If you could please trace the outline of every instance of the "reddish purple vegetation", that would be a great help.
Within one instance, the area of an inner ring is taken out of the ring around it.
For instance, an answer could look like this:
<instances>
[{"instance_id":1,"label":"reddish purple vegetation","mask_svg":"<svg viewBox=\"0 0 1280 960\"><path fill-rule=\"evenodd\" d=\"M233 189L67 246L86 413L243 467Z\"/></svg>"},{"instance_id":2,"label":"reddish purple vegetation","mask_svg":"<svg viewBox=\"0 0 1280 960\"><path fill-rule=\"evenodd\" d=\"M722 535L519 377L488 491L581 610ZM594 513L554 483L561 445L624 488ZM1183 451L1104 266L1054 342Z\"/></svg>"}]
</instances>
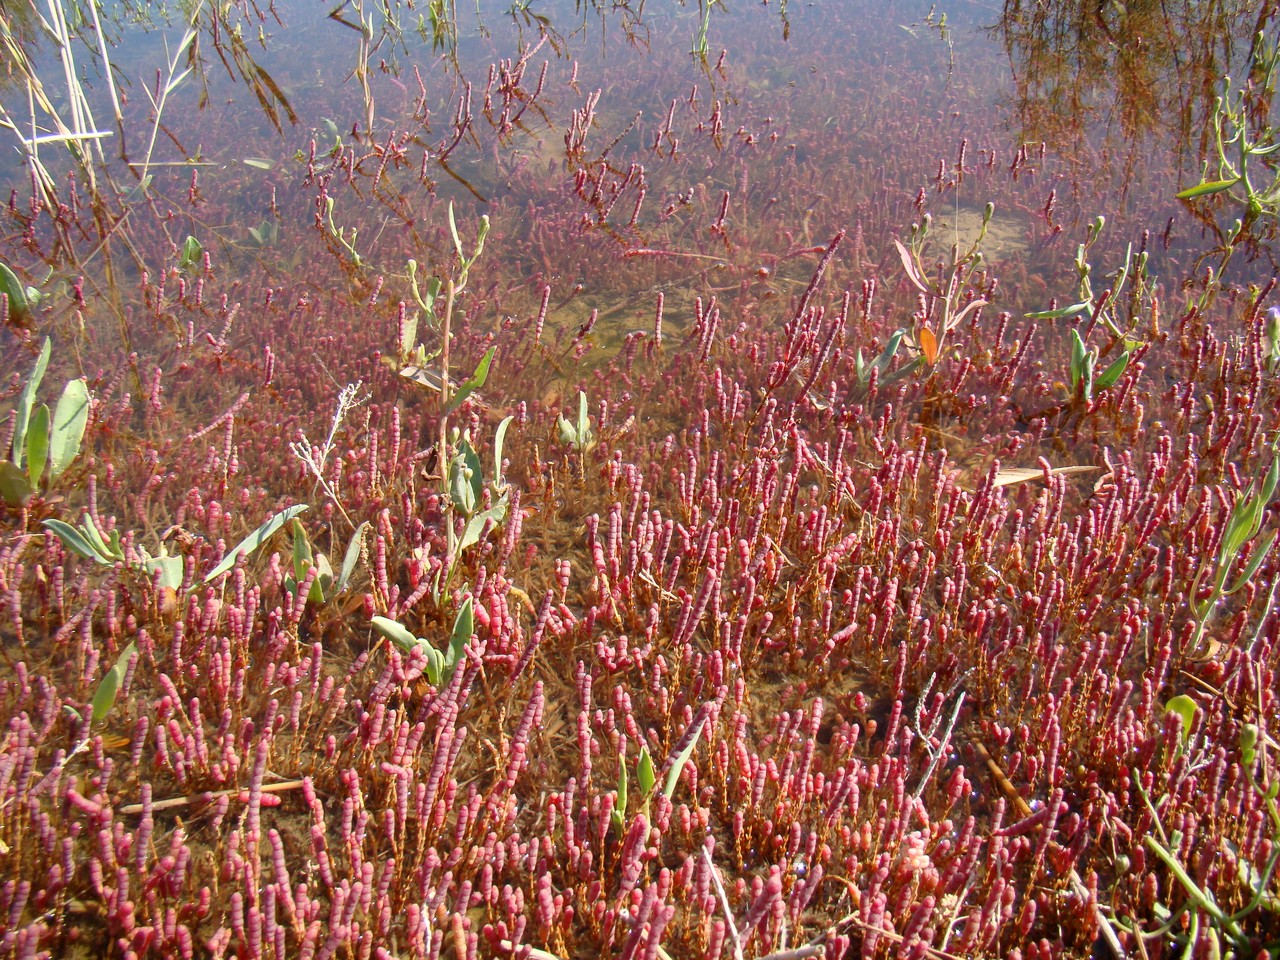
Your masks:
<instances>
[{"instance_id":1,"label":"reddish purple vegetation","mask_svg":"<svg viewBox=\"0 0 1280 960\"><path fill-rule=\"evenodd\" d=\"M1023 316L1070 302L1091 182L1057 170L1050 147L1015 147L963 116L905 109L899 92L864 141L836 144L812 127L811 103L753 102L713 92L737 67L733 53L711 58L703 87L640 120L534 41L441 107L406 82L412 122L330 147L314 138L296 167L239 183L186 172L156 187L173 220L132 211L130 242L160 259L136 273L96 264L38 317L38 333L6 332L16 399L44 333L56 335L49 383L86 375L95 403L81 455L57 485L0 512L0 956L170 957L1073 957L1135 941L1191 896L1150 837L1228 914L1246 907L1278 839L1260 782L1274 782L1280 658L1273 550L1240 588L1200 613L1234 509L1272 466L1279 393L1265 331L1275 283L1205 295L1204 278L1165 235L1137 233L1133 246L1188 283L1128 287L1114 315L1131 342L1107 329L1103 301L1074 319ZM489 476L495 428L506 414L507 514L451 556L464 524L441 484L439 399L396 372L397 340L416 308L403 263L414 256L426 277L457 271L445 213L446 166L463 155L482 159L492 235L453 314L452 378L463 382L490 345L498 349L487 383L446 416L470 437ZM892 243L930 211L938 219L993 198L1015 227L981 262L960 270L940 225L920 264L941 298L914 287ZM255 526L295 502L311 545L337 568L358 524L370 524L348 589L309 599L320 566L295 569L289 528L209 582L201 580ZM5 260L50 258L97 202L70 180L61 209L13 197ZM427 660L371 630L372 616L390 617L443 652L466 597L475 617L457 666L432 685ZM200 263L182 264L178 238L243 214L249 196L280 225L277 245L206 239ZM77 556L41 521L84 517L119 535L125 561L102 565ZM1072 325L1105 365L1132 352L1116 382L1086 398L1070 381ZM915 150L902 177L837 161L880 140ZM1208 955L1210 924L1191 909L1145 955L1179 952L1196 916L1196 955ZM530 112L564 118L553 154L518 148ZM359 381L368 398L338 425L331 455L320 456L341 387ZM163 543L186 563L181 588L138 568ZM134 642L114 706L91 720L100 681ZM1090 250L1099 296L1125 245L1106 237ZM589 398L591 443L565 440L556 417L574 421L579 389ZM1270 903L1239 920L1242 942L1262 943L1278 916ZM1276 526L1267 509L1230 577ZM838 64L814 81L830 97L849 82ZM941 339L949 307L984 301ZM1168 199L1174 173L1132 187ZM881 368L871 364L900 327L909 335ZM324 463L321 480L290 449L300 442ZM1182 694L1196 704L1188 726L1165 705ZM1253 758L1240 745L1248 727L1263 733Z\"/></svg>"}]
</instances>

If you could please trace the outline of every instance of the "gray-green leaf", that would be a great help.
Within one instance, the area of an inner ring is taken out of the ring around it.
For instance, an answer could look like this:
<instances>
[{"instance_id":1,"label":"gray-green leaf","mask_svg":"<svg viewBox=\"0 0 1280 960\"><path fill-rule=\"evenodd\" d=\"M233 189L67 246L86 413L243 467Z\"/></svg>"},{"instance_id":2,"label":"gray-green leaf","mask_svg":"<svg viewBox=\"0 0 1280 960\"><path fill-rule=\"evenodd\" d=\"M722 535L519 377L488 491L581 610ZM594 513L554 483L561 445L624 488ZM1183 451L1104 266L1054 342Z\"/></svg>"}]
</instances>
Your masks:
<instances>
[{"instance_id":1,"label":"gray-green leaf","mask_svg":"<svg viewBox=\"0 0 1280 960\"><path fill-rule=\"evenodd\" d=\"M130 661L137 649L136 642L131 642L121 652L116 662L99 683L96 689L92 702L92 722L96 723L108 716L114 705L121 686L122 686Z\"/></svg>"},{"instance_id":2,"label":"gray-green leaf","mask_svg":"<svg viewBox=\"0 0 1280 960\"><path fill-rule=\"evenodd\" d=\"M67 382L57 405L53 419L50 440L50 481L56 481L79 453L89 414L89 396L86 381L82 378Z\"/></svg>"},{"instance_id":3,"label":"gray-green leaf","mask_svg":"<svg viewBox=\"0 0 1280 960\"><path fill-rule=\"evenodd\" d=\"M254 552L268 539L286 523L307 510L307 506L299 504L278 513L260 526L225 556L209 574L202 578L201 583L208 583L232 569L240 556Z\"/></svg>"},{"instance_id":4,"label":"gray-green leaf","mask_svg":"<svg viewBox=\"0 0 1280 960\"><path fill-rule=\"evenodd\" d=\"M46 404L39 404L30 420L26 440L27 475L33 488L38 488L48 460L49 448L50 411Z\"/></svg>"},{"instance_id":5,"label":"gray-green leaf","mask_svg":"<svg viewBox=\"0 0 1280 960\"><path fill-rule=\"evenodd\" d=\"M13 463L19 467L23 467L25 462L25 440L31 413L35 400L35 396L47 368L51 353L51 340L46 338L36 362L20 396L16 411L15 430L13 438Z\"/></svg>"}]
</instances>

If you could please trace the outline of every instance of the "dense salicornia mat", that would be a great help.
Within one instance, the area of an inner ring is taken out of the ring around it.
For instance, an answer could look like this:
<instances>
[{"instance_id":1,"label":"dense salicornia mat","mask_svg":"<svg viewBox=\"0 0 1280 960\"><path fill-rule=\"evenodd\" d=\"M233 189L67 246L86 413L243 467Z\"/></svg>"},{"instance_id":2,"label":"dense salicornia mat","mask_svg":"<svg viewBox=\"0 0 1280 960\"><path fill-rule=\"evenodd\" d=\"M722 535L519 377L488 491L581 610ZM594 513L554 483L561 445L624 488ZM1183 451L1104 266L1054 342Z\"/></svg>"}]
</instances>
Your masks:
<instances>
[{"instance_id":1,"label":"dense salicornia mat","mask_svg":"<svg viewBox=\"0 0 1280 960\"><path fill-rule=\"evenodd\" d=\"M1280 613L1277 609L1280 328L1274 232L1280 208L1280 20L1275 3L970 3L942 13L917 3L659 2L188 2L171 6L22 0L0 7L2 420L0 483L0 957L909 957L1256 956L1280 930Z\"/></svg>"}]
</instances>

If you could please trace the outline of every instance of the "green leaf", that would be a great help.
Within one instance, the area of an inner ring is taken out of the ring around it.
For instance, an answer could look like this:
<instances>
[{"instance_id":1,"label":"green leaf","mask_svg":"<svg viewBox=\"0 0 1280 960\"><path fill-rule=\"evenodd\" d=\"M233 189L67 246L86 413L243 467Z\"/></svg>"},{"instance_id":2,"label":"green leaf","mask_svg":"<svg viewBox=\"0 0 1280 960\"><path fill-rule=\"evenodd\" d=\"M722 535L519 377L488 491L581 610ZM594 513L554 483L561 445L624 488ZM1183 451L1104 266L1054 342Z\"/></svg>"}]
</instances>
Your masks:
<instances>
[{"instance_id":1,"label":"green leaf","mask_svg":"<svg viewBox=\"0 0 1280 960\"><path fill-rule=\"evenodd\" d=\"M344 592L353 574L362 549L364 532L370 526L369 521L364 521L357 527L347 548L339 575L334 587L334 595L339 595Z\"/></svg>"},{"instance_id":2,"label":"green leaf","mask_svg":"<svg viewBox=\"0 0 1280 960\"><path fill-rule=\"evenodd\" d=\"M473 599L469 594L464 600L455 619L450 639L449 650L444 659L441 682L447 683L457 665L465 658L465 645L470 642L474 631Z\"/></svg>"},{"instance_id":3,"label":"green leaf","mask_svg":"<svg viewBox=\"0 0 1280 960\"><path fill-rule=\"evenodd\" d=\"M646 746L641 746L637 767L637 777L641 794L647 797L651 793L656 782L656 777L651 757Z\"/></svg>"},{"instance_id":4,"label":"green leaf","mask_svg":"<svg viewBox=\"0 0 1280 960\"><path fill-rule=\"evenodd\" d=\"M1174 196L1178 199L1187 200L1217 193L1227 190L1239 183L1241 179L1237 177L1232 179L1204 182L1196 186L1181 191Z\"/></svg>"},{"instance_id":5,"label":"green leaf","mask_svg":"<svg viewBox=\"0 0 1280 960\"><path fill-rule=\"evenodd\" d=\"M421 646L429 646L426 641L418 638L407 629L396 621L386 617L374 616L371 620L372 626L378 633L397 644L409 652Z\"/></svg>"},{"instance_id":6,"label":"green leaf","mask_svg":"<svg viewBox=\"0 0 1280 960\"><path fill-rule=\"evenodd\" d=\"M458 230L452 201L450 201L447 209L448 219L448 223L456 252L460 260L466 259L463 247Z\"/></svg>"},{"instance_id":7,"label":"green leaf","mask_svg":"<svg viewBox=\"0 0 1280 960\"><path fill-rule=\"evenodd\" d=\"M669 801L672 797L682 771L692 754L701 736L706 723L705 716L695 717L696 728L688 738L688 742L671 764L663 788L663 794Z\"/></svg>"},{"instance_id":8,"label":"green leaf","mask_svg":"<svg viewBox=\"0 0 1280 960\"><path fill-rule=\"evenodd\" d=\"M484 386L489 372L490 366L496 351L496 347L491 346L481 359L471 377L460 385L446 406L446 412L451 412L461 405L472 393Z\"/></svg>"},{"instance_id":9,"label":"green leaf","mask_svg":"<svg viewBox=\"0 0 1280 960\"><path fill-rule=\"evenodd\" d=\"M106 564L113 562L110 558L101 553L93 543L84 536L80 530L60 520L54 519L45 519L42 524L57 535L65 547L83 558Z\"/></svg>"},{"instance_id":10,"label":"green leaf","mask_svg":"<svg viewBox=\"0 0 1280 960\"><path fill-rule=\"evenodd\" d=\"M1061 308L1050 310L1028 313L1024 316L1029 319L1061 319L1076 316L1092 309L1093 305L1091 301L1083 301Z\"/></svg>"},{"instance_id":11,"label":"green leaf","mask_svg":"<svg viewBox=\"0 0 1280 960\"><path fill-rule=\"evenodd\" d=\"M507 415L499 424L495 432L493 447L494 466L493 475L493 485L499 490L505 489L506 485L503 478L503 451L507 429L514 419L513 415Z\"/></svg>"},{"instance_id":12,"label":"green leaf","mask_svg":"<svg viewBox=\"0 0 1280 960\"><path fill-rule=\"evenodd\" d=\"M16 466L23 467L25 462L25 440L31 413L35 400L35 396L47 368L51 353L51 340L46 338L36 362L19 398L16 413L12 460Z\"/></svg>"},{"instance_id":13,"label":"green leaf","mask_svg":"<svg viewBox=\"0 0 1280 960\"><path fill-rule=\"evenodd\" d=\"M478 542L487 522L492 520L495 526L499 525L505 520L508 504L508 497L504 494L493 506L470 517L466 524L456 549L458 553L462 553Z\"/></svg>"},{"instance_id":14,"label":"green leaf","mask_svg":"<svg viewBox=\"0 0 1280 960\"><path fill-rule=\"evenodd\" d=\"M34 493L36 489L30 482L24 469L9 461L0 461L0 497L8 504L13 507L22 507Z\"/></svg>"},{"instance_id":15,"label":"green leaf","mask_svg":"<svg viewBox=\"0 0 1280 960\"><path fill-rule=\"evenodd\" d=\"M1231 587L1224 592L1229 595L1237 592L1249 582L1267 557L1276 539L1278 531L1272 529L1255 548L1254 552L1244 569Z\"/></svg>"},{"instance_id":16,"label":"green leaf","mask_svg":"<svg viewBox=\"0 0 1280 960\"><path fill-rule=\"evenodd\" d=\"M92 723L100 722L108 716L114 705L120 688L123 683L130 661L137 649L136 642L131 642L121 652L116 662L99 683L96 689L92 702Z\"/></svg>"},{"instance_id":17,"label":"green leaf","mask_svg":"<svg viewBox=\"0 0 1280 960\"><path fill-rule=\"evenodd\" d=\"M314 559L314 565L316 573L307 597L309 602L318 604L324 602L330 596L330 592L333 582L333 573L331 565L324 554L318 554Z\"/></svg>"},{"instance_id":18,"label":"green leaf","mask_svg":"<svg viewBox=\"0 0 1280 960\"><path fill-rule=\"evenodd\" d=\"M177 591L181 588L184 577L184 559L180 556L161 555L156 557L150 557L142 561L143 569L152 577L159 573L161 586Z\"/></svg>"},{"instance_id":19,"label":"green leaf","mask_svg":"<svg viewBox=\"0 0 1280 960\"><path fill-rule=\"evenodd\" d=\"M458 444L449 466L449 492L452 503L465 515L470 517L480 503L483 492L483 479L478 455L471 443L464 437Z\"/></svg>"},{"instance_id":20,"label":"green leaf","mask_svg":"<svg viewBox=\"0 0 1280 960\"><path fill-rule=\"evenodd\" d=\"M203 246L194 236L188 235L183 242L178 262L178 269L185 272L194 271L200 267L203 259Z\"/></svg>"},{"instance_id":21,"label":"green leaf","mask_svg":"<svg viewBox=\"0 0 1280 960\"><path fill-rule=\"evenodd\" d=\"M873 365L878 370L881 377L886 373L906 333L905 329L899 329L891 336L885 347Z\"/></svg>"},{"instance_id":22,"label":"green leaf","mask_svg":"<svg viewBox=\"0 0 1280 960\"><path fill-rule=\"evenodd\" d=\"M577 434L575 429L562 414L556 419L559 441L568 445L577 446Z\"/></svg>"},{"instance_id":23,"label":"green leaf","mask_svg":"<svg viewBox=\"0 0 1280 960\"><path fill-rule=\"evenodd\" d=\"M40 404L30 419L26 441L27 474L33 488L38 488L48 459L49 446L50 413L47 404Z\"/></svg>"},{"instance_id":24,"label":"green leaf","mask_svg":"<svg viewBox=\"0 0 1280 960\"><path fill-rule=\"evenodd\" d=\"M1173 712L1177 714L1181 720L1182 730L1181 740L1184 746L1189 737L1196 712L1198 708L1194 700L1183 693L1172 698L1165 704L1165 713Z\"/></svg>"},{"instance_id":25,"label":"green leaf","mask_svg":"<svg viewBox=\"0 0 1280 960\"><path fill-rule=\"evenodd\" d=\"M31 305L28 298L26 289L13 272L6 264L0 262L0 294L8 295L9 317L14 323L25 324L29 319Z\"/></svg>"},{"instance_id":26,"label":"green leaf","mask_svg":"<svg viewBox=\"0 0 1280 960\"><path fill-rule=\"evenodd\" d=\"M1097 377L1094 384L1095 388L1099 390L1107 389L1116 383L1123 374L1126 369L1130 359L1130 353L1126 350Z\"/></svg>"},{"instance_id":27,"label":"green leaf","mask_svg":"<svg viewBox=\"0 0 1280 960\"><path fill-rule=\"evenodd\" d=\"M1239 736L1242 763L1247 773L1251 771L1257 756L1257 747L1260 737L1260 729L1257 724L1245 724L1241 729Z\"/></svg>"},{"instance_id":28,"label":"green leaf","mask_svg":"<svg viewBox=\"0 0 1280 960\"><path fill-rule=\"evenodd\" d=\"M86 381L81 377L67 383L55 409L50 439L50 462L49 469L51 482L56 481L79 454L89 415L89 395Z\"/></svg>"},{"instance_id":29,"label":"green leaf","mask_svg":"<svg viewBox=\"0 0 1280 960\"><path fill-rule=\"evenodd\" d=\"M311 547L304 528L300 521L295 518L291 523L292 551L294 574L296 581L300 582L305 577L307 570L313 565L313 556Z\"/></svg>"},{"instance_id":30,"label":"green leaf","mask_svg":"<svg viewBox=\"0 0 1280 960\"><path fill-rule=\"evenodd\" d=\"M102 559L99 561L105 564L117 562L124 559L123 553L119 546L119 533L113 530L110 544L103 536L90 514L86 511L83 515L83 521L79 529L85 538Z\"/></svg>"},{"instance_id":31,"label":"green leaf","mask_svg":"<svg viewBox=\"0 0 1280 960\"><path fill-rule=\"evenodd\" d=\"M240 556L249 554L255 551L287 522L307 510L307 506L299 504L279 512L260 526L224 557L214 569L199 582L208 583L232 569Z\"/></svg>"},{"instance_id":32,"label":"green leaf","mask_svg":"<svg viewBox=\"0 0 1280 960\"><path fill-rule=\"evenodd\" d=\"M618 757L618 775L616 800L611 816L613 825L619 833L625 831L625 814L628 802L628 789L629 785L625 751L620 751Z\"/></svg>"},{"instance_id":33,"label":"green leaf","mask_svg":"<svg viewBox=\"0 0 1280 960\"><path fill-rule=\"evenodd\" d=\"M243 164L252 168L267 171L274 169L274 164L271 160L263 158L251 158L241 159Z\"/></svg>"},{"instance_id":34,"label":"green leaf","mask_svg":"<svg viewBox=\"0 0 1280 960\"><path fill-rule=\"evenodd\" d=\"M590 443L591 433L586 392L579 390L579 407L577 425L577 436L579 448L584 448Z\"/></svg>"}]
</instances>

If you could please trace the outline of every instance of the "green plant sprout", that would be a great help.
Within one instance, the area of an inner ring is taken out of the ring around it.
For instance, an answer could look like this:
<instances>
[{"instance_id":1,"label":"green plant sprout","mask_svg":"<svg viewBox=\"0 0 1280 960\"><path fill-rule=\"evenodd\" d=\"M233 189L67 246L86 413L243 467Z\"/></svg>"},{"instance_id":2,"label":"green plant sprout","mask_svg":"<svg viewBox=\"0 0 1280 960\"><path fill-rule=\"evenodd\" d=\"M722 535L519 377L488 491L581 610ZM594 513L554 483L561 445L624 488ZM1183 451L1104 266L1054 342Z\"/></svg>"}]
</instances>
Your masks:
<instances>
[{"instance_id":1,"label":"green plant sprout","mask_svg":"<svg viewBox=\"0 0 1280 960\"><path fill-rule=\"evenodd\" d=\"M177 590L183 583L183 562L181 557L169 556L162 546L159 554L153 556L143 548L134 547L138 559L132 563L126 554L118 529L104 537L91 516L86 511L82 523L75 526L58 519L45 519L42 524L57 536L67 549L81 557L105 566L120 564L134 567L149 577L160 575L161 585ZM193 583L191 589L208 584L230 571L241 557L254 553L278 530L307 509L307 505L295 505L272 516L225 555L208 574Z\"/></svg>"},{"instance_id":2,"label":"green plant sprout","mask_svg":"<svg viewBox=\"0 0 1280 960\"><path fill-rule=\"evenodd\" d=\"M1070 369L1073 398L1088 403L1092 402L1096 391L1106 390L1115 384L1126 371L1132 352L1127 348L1122 351L1121 355L1099 374L1094 374L1099 354L1095 349L1087 348L1078 330L1072 329L1071 334L1072 352Z\"/></svg>"},{"instance_id":3,"label":"green plant sprout","mask_svg":"<svg viewBox=\"0 0 1280 960\"><path fill-rule=\"evenodd\" d=\"M87 382L82 378L68 381L52 414L46 404L35 405L35 397L42 381L51 355L51 342L47 337L20 396L14 418L15 422L10 459L0 463L0 496L11 506L22 507L40 488L46 476L49 485L55 484L79 454L88 419L90 403Z\"/></svg>"},{"instance_id":4,"label":"green plant sprout","mask_svg":"<svg viewBox=\"0 0 1280 960\"><path fill-rule=\"evenodd\" d=\"M189 275L198 272L202 266L204 250L203 245L194 236L188 235L185 239L179 252L179 257L177 265L179 271Z\"/></svg>"},{"instance_id":5,"label":"green plant sprout","mask_svg":"<svg viewBox=\"0 0 1280 960\"><path fill-rule=\"evenodd\" d=\"M1280 531L1271 530L1254 547L1240 574L1228 585L1232 567L1245 556L1245 545L1256 538L1261 530L1264 513L1280 480L1280 456L1276 456L1260 486L1251 483L1245 491L1237 495L1213 563L1200 567L1189 593L1191 609L1196 621L1196 629L1189 646L1191 656L1196 659L1212 656L1214 648L1204 644L1205 632L1219 601L1243 589L1253 578L1271 550ZM1212 577L1210 592L1203 600L1197 600L1200 584L1206 573Z\"/></svg>"},{"instance_id":6,"label":"green plant sprout","mask_svg":"<svg viewBox=\"0 0 1280 960\"><path fill-rule=\"evenodd\" d=\"M667 771L661 791L662 796L671 801L681 774L701 738L705 725L705 717L695 717L694 724L676 746L668 760ZM642 744L637 759L636 774L641 800L641 814L649 818L651 800L655 794L657 775L647 746ZM625 750L619 753L619 767L617 795L611 817L611 822L620 837L626 831L626 812L629 800L629 779Z\"/></svg>"},{"instance_id":7,"label":"green plant sprout","mask_svg":"<svg viewBox=\"0 0 1280 960\"><path fill-rule=\"evenodd\" d=\"M909 247L895 238L894 243L908 279L918 292L930 301L930 314L934 303L940 306L936 329L924 324L913 332L913 340L925 365L931 367L944 352L946 339L971 313L987 305L987 300L976 298L963 303L965 291L970 289L984 261L980 248L994 214L994 204L989 202L984 209L978 235L962 254L959 242L952 245L949 264L943 267L941 282L934 280L922 261L933 217L926 213L919 223L912 224Z\"/></svg>"},{"instance_id":8,"label":"green plant sprout","mask_svg":"<svg viewBox=\"0 0 1280 960\"><path fill-rule=\"evenodd\" d=\"M1086 241L1078 245L1075 260L1078 284L1075 302L1061 308L1027 313L1026 318L1050 320L1084 316L1098 319L1117 339L1124 340L1130 336L1136 324L1136 320L1149 297L1152 281L1147 272L1148 255L1144 250L1135 256L1131 243L1127 247L1122 266L1106 278L1111 282L1110 288L1096 295L1092 286L1093 268L1088 259L1088 253L1097 242L1106 224L1106 218L1100 215L1087 228ZM1129 308L1127 320L1122 320L1118 309L1127 286Z\"/></svg>"},{"instance_id":9,"label":"green plant sprout","mask_svg":"<svg viewBox=\"0 0 1280 960\"><path fill-rule=\"evenodd\" d=\"M347 547L339 574L335 577L332 567L325 554L314 552L304 527L295 517L291 522L292 555L293 575L285 577L284 586L290 594L296 596L309 571L314 568L316 573L307 594L307 601L318 605L329 601L345 592L361 555L364 535L369 526L369 521L364 521L356 529Z\"/></svg>"},{"instance_id":10,"label":"green plant sprout","mask_svg":"<svg viewBox=\"0 0 1280 960\"><path fill-rule=\"evenodd\" d=\"M333 197L325 197L325 221L326 235L337 244L344 251L357 269L363 269L366 261L356 248L358 237L358 229L339 226L335 221L333 216L335 201Z\"/></svg>"},{"instance_id":11,"label":"green plant sprout","mask_svg":"<svg viewBox=\"0 0 1280 960\"><path fill-rule=\"evenodd\" d=\"M447 650L442 652L434 647L429 640L417 637L395 620L380 616L373 617L371 622L374 629L381 635L411 653L415 650L422 650L426 656L425 676L432 685L439 688L447 684L452 677L457 667L465 658L465 646L470 641L474 631L473 599L469 594L462 602L454 621Z\"/></svg>"},{"instance_id":12,"label":"green plant sprout","mask_svg":"<svg viewBox=\"0 0 1280 960\"><path fill-rule=\"evenodd\" d=\"M1187 898L1174 909L1159 900L1153 908L1160 926L1152 931L1141 930L1135 920L1117 922L1142 941L1171 940L1185 945L1184 957L1193 955L1202 940L1207 942L1209 957L1242 958L1257 956L1260 949L1274 951L1280 944L1277 937L1260 944L1241 924L1257 910L1280 916L1280 897L1270 889L1280 863L1280 809L1277 805L1280 783L1270 765L1268 749L1277 745L1258 724L1246 724L1240 729L1239 744L1242 765L1254 790L1262 798L1271 828L1270 853L1261 872L1239 855L1229 842L1237 861L1237 877L1246 895L1244 905L1232 913L1223 908L1210 890L1201 887L1174 853L1183 845L1182 831L1166 832L1158 809L1135 775L1135 782L1150 813L1157 836L1149 834L1143 837L1143 844L1170 872ZM1166 703L1166 711L1178 714L1182 725L1181 750L1187 749L1190 730L1197 708L1192 698L1180 694ZM1274 919L1266 924L1266 929L1276 930Z\"/></svg>"},{"instance_id":13,"label":"green plant sprout","mask_svg":"<svg viewBox=\"0 0 1280 960\"><path fill-rule=\"evenodd\" d=\"M700 14L700 20L698 30L695 36L691 55L705 59L709 52L709 41L708 37L710 22L711 10L714 5L723 0L699 0Z\"/></svg>"},{"instance_id":14,"label":"green plant sprout","mask_svg":"<svg viewBox=\"0 0 1280 960\"><path fill-rule=\"evenodd\" d=\"M1222 91L1214 101L1212 155L1206 163L1201 182L1176 194L1177 198L1186 202L1225 193L1241 213L1225 232L1218 230L1223 239L1218 265L1212 271L1199 305L1203 310L1212 299L1221 277L1237 246L1252 237L1257 226L1264 218L1274 218L1280 211L1280 167L1273 159L1280 146L1280 128L1273 123L1270 105L1275 97L1280 66L1280 43L1269 41L1263 32L1258 32L1253 39L1244 73L1251 80L1236 86L1229 75L1222 78Z\"/></svg>"},{"instance_id":15,"label":"green plant sprout","mask_svg":"<svg viewBox=\"0 0 1280 960\"><path fill-rule=\"evenodd\" d=\"M908 376L918 368L923 361L919 355L898 369L890 372L889 368L907 332L903 329L898 329L893 333L877 358L868 363L864 358L860 348L855 355L855 373L859 386L866 387L870 382L873 371L877 374L877 383L884 385Z\"/></svg>"},{"instance_id":16,"label":"green plant sprout","mask_svg":"<svg viewBox=\"0 0 1280 960\"><path fill-rule=\"evenodd\" d=\"M557 417L557 427L559 439L564 443L581 452L589 450L595 443L595 435L591 427L588 411L588 402L585 392L580 390L576 422L571 422L562 415Z\"/></svg>"}]
</instances>

